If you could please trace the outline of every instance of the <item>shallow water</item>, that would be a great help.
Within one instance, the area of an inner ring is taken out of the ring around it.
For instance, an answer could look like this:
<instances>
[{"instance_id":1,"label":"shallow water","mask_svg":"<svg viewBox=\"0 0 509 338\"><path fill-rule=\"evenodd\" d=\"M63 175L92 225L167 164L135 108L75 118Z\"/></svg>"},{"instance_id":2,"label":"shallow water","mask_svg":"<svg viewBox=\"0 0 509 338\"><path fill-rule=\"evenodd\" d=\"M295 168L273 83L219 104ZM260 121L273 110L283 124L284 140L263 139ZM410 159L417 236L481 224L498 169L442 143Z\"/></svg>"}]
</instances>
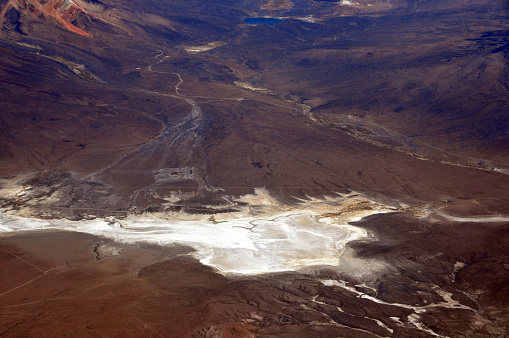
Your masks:
<instances>
[{"instance_id":1,"label":"shallow water","mask_svg":"<svg viewBox=\"0 0 509 338\"><path fill-rule=\"evenodd\" d=\"M267 24L270 26L274 26L275 24L276 23L282 21L282 19L266 17L251 17L247 18L244 18L244 22L248 24Z\"/></svg>"}]
</instances>

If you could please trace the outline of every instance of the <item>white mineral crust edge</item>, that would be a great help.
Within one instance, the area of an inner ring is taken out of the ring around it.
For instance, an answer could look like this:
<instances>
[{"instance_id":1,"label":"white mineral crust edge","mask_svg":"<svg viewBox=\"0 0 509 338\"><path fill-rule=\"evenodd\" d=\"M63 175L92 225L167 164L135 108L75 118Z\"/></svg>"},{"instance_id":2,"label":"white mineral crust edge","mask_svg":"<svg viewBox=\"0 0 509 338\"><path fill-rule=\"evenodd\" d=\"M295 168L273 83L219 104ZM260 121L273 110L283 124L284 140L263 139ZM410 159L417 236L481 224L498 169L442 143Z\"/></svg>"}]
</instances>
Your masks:
<instances>
[{"instance_id":1,"label":"white mineral crust edge","mask_svg":"<svg viewBox=\"0 0 509 338\"><path fill-rule=\"evenodd\" d=\"M204 220L193 220L189 221L179 220L171 221L146 217L130 217L122 222L122 227L105 220L91 220L71 221L63 219L57 220L42 220L8 215L0 212L0 232L7 233L23 231L44 230L51 229L81 232L113 239L118 242L131 244L145 242L161 245L179 244L191 246L197 251L192 254L203 263L216 268L224 273L251 274L295 270L310 265L338 265L340 256L346 244L351 241L367 238L367 234L364 229L347 224L336 224L314 212L305 210L278 212L269 216L236 218L215 222Z\"/></svg>"}]
</instances>

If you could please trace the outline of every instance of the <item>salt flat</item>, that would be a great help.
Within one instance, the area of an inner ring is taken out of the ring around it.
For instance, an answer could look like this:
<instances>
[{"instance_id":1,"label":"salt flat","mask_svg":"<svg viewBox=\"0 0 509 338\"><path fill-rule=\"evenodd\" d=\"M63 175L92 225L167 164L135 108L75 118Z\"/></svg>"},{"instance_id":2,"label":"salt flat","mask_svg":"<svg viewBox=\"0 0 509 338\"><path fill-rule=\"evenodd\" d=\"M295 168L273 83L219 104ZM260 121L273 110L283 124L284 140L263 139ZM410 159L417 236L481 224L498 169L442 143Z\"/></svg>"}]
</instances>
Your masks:
<instances>
[{"instance_id":1,"label":"salt flat","mask_svg":"<svg viewBox=\"0 0 509 338\"><path fill-rule=\"evenodd\" d=\"M243 196L244 200L256 201L260 208L256 217L247 211L209 218L202 216L175 215L174 217L160 218L154 215L130 216L120 221L115 221L110 218L89 220L72 221L65 219L56 219L46 220L23 217L6 212L0 213L0 232L9 233L22 231L53 230L75 231L105 237L125 244L149 243L163 246L177 244L187 245L197 250L192 254L203 263L216 268L223 273L250 274L295 270L312 265L338 265L340 257L347 243L356 240L368 238L368 234L364 229L348 224L370 214L387 212L382 206L371 209L344 213L339 217L324 217L324 210L334 210L329 201L311 200L301 205L289 208L281 208L279 204L273 202L264 194L259 192L255 195ZM337 206L341 207L343 197L338 197ZM349 205L354 201L347 198Z\"/></svg>"}]
</instances>

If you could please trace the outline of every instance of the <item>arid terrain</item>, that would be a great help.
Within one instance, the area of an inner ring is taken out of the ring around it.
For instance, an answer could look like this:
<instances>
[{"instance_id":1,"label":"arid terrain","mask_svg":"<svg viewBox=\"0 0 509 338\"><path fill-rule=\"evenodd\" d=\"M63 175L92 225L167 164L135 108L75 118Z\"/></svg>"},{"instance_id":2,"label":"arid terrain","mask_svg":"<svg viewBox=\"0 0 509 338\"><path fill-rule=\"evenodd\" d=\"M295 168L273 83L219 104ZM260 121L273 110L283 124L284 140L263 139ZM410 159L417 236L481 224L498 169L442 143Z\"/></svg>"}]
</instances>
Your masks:
<instances>
[{"instance_id":1,"label":"arid terrain","mask_svg":"<svg viewBox=\"0 0 509 338\"><path fill-rule=\"evenodd\" d=\"M147 0L0 0L0 336L238 337L504 337L509 331L509 63L508 1L462 0L361 0L355 1L253 0Z\"/></svg>"}]
</instances>

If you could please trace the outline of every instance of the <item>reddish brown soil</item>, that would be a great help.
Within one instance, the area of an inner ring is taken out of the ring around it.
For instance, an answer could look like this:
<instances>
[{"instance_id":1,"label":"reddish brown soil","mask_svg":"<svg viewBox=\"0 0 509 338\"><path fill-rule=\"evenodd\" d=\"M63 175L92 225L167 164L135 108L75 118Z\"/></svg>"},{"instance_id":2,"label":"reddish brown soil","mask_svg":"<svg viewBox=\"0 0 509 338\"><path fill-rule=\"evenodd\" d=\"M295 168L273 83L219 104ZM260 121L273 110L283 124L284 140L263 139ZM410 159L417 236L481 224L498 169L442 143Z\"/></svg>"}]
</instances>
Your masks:
<instances>
[{"instance_id":1,"label":"reddish brown soil","mask_svg":"<svg viewBox=\"0 0 509 338\"><path fill-rule=\"evenodd\" d=\"M309 274L295 273L281 273L240 278L222 276L188 256L192 249L180 246L162 247L144 245L130 246L79 233L39 232L5 236L0 239L0 266L2 273L0 288L0 335L7 337L32 336L114 336L119 337L162 336L166 337L185 336L207 337L212 336L323 336L370 337L376 335L402 337L423 337L428 336L406 321L413 310L397 306L377 303L337 286L325 286L316 279L342 279L358 285L362 279L328 268L309 270ZM361 258L374 258L389 264L387 268L366 279L377 291L359 286L358 290L386 302L421 306L445 301L435 291L438 286L471 310L432 307L419 314L421 322L439 334L454 336L466 334L471 337L498 336L507 326L507 301L509 273L509 258L502 248L508 247L505 226L498 224L453 224L438 220L430 223L414 219L407 215L391 214L383 216L373 216L358 224L368 228L376 234L380 241L354 244ZM113 245L123 250L116 256L101 253L100 246ZM374 318L384 323L393 333L377 324ZM405 325L399 325L390 317L398 317ZM454 271L457 260L465 264ZM451 240L460 245L450 246Z\"/></svg>"},{"instance_id":2,"label":"reddish brown soil","mask_svg":"<svg viewBox=\"0 0 509 338\"><path fill-rule=\"evenodd\" d=\"M1 207L38 217L78 219L149 212L227 212L238 207L233 198L263 186L282 203L293 204L299 199L354 191L392 206L404 204L465 216L509 214L509 153L506 148L509 132L507 2L495 1L417 1L403 0L375 1L373 6L342 6L335 2L303 0L273 2L204 0L79 2L68 8L58 1L12 2L0 0L0 151ZM352 245L360 258L381 261L387 269L366 279L333 268L241 278L224 277L187 255L190 248L172 247L125 246L118 256L105 256L99 249L108 245L121 246L96 237L66 233L39 233L5 236L0 239L0 335L12 337L29 336L270 336L422 337L430 335L408 319L414 310L404 306L378 303L340 286L324 286L318 279L343 280L356 290L390 303L420 305L445 301L436 289L450 293L462 308L432 307L419 314L421 323L436 333L449 336L498 337L507 334L508 264L506 223L454 223L432 216L424 221L401 213L371 217L359 224L375 234L377 241ZM242 20L248 16L290 17L273 25L247 25ZM24 193L6 196L4 187L17 178ZM219 47L196 54L189 49L214 43Z\"/></svg>"}]
</instances>

